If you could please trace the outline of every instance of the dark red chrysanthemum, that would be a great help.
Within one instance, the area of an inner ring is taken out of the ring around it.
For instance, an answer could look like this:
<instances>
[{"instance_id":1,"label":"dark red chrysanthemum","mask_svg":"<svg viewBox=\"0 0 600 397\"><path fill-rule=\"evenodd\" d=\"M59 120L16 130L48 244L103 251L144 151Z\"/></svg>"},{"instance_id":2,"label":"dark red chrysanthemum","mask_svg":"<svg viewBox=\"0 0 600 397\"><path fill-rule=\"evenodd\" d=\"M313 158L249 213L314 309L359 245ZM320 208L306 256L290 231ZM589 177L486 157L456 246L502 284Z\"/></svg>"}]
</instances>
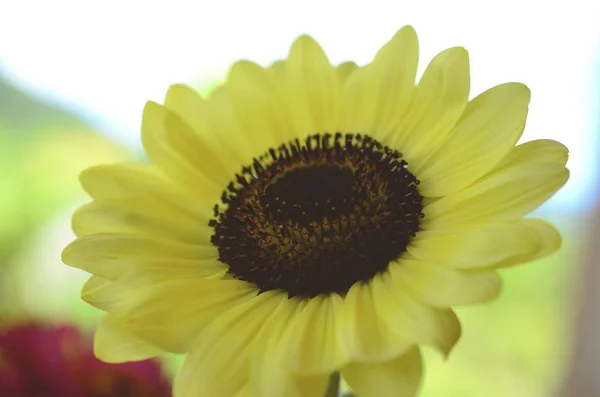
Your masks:
<instances>
[{"instance_id":1,"label":"dark red chrysanthemum","mask_svg":"<svg viewBox=\"0 0 600 397\"><path fill-rule=\"evenodd\" d=\"M146 361L118 364L108 364L100 361L94 357L90 339L83 335L77 328L69 326L55 326L27 323L0 329L0 396L29 397L167 397L171 395L170 383L162 373L159 363L150 360Z\"/></svg>"}]
</instances>

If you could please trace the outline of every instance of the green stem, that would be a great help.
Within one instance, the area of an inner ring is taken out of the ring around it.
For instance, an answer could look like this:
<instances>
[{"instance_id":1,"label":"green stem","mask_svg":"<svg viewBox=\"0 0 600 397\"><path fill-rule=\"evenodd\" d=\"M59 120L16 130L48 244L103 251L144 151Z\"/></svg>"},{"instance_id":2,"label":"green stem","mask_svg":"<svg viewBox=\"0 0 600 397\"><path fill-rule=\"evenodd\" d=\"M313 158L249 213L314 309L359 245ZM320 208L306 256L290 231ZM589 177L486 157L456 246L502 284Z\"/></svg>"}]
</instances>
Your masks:
<instances>
[{"instance_id":1,"label":"green stem","mask_svg":"<svg viewBox=\"0 0 600 397\"><path fill-rule=\"evenodd\" d=\"M327 388L325 393L325 397L339 397L340 380L340 376L339 372L336 372L331 374Z\"/></svg>"}]
</instances>

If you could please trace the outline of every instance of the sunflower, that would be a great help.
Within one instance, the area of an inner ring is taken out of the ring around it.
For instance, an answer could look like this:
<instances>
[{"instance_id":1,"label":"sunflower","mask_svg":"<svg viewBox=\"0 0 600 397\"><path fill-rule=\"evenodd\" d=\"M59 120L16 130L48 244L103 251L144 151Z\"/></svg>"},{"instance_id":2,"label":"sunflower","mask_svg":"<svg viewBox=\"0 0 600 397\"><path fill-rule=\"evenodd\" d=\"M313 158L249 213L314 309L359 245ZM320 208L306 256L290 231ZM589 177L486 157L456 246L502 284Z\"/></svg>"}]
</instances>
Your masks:
<instances>
[{"instance_id":1,"label":"sunflower","mask_svg":"<svg viewBox=\"0 0 600 397\"><path fill-rule=\"evenodd\" d=\"M92 167L81 174L81 183L94 200L74 213L73 226L78 238L63 250L63 261L93 274L82 290L83 299L106 312L95 336L96 355L109 362L145 359L165 352L188 353L174 384L175 397L321 396L337 373L361 397L414 396L418 392L422 371L421 348L430 347L447 356L461 335L460 322L451 307L490 300L499 294L502 282L496 270L546 256L560 247L561 237L554 227L542 220L523 218L554 194L568 180L567 149L556 141L538 140L516 145L524 129L530 98L530 89L519 83L500 84L469 100L470 78L468 53L462 48L450 48L435 56L415 85L419 46L414 29L404 26L364 68L350 62L333 67L318 44L306 35L293 42L287 59L265 67L243 60L231 66L226 82L205 99L186 85L170 86L163 106L149 101L143 111L142 142L152 164L121 164Z\"/></svg>"}]
</instances>

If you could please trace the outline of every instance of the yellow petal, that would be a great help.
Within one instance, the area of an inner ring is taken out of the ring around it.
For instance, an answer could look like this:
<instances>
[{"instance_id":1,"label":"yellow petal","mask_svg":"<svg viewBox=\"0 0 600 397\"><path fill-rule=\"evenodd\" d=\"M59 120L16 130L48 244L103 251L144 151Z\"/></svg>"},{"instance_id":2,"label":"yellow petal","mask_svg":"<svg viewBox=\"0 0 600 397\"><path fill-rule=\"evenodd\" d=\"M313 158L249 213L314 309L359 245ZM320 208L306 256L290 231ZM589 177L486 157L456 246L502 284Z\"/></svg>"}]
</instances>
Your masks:
<instances>
[{"instance_id":1,"label":"yellow petal","mask_svg":"<svg viewBox=\"0 0 600 397\"><path fill-rule=\"evenodd\" d=\"M286 100L295 129L295 136L302 137L316 133L333 132L337 131L337 122L339 110L339 100L340 91L336 74L325 53L318 44L311 37L303 35L294 42L290 50L285 66L284 76L285 82L284 87Z\"/></svg>"},{"instance_id":2,"label":"yellow petal","mask_svg":"<svg viewBox=\"0 0 600 397\"><path fill-rule=\"evenodd\" d=\"M338 78L340 88L343 87L347 80L351 75L358 67L356 63L351 61L347 61L340 64L335 67L335 72ZM285 61L279 60L272 63L269 69L275 78L278 84L284 84Z\"/></svg>"},{"instance_id":3,"label":"yellow petal","mask_svg":"<svg viewBox=\"0 0 600 397\"><path fill-rule=\"evenodd\" d=\"M355 394L361 397L416 397L420 387L422 375L422 362L420 352L417 348L414 348L407 353L389 361L376 363L370 363L352 362L341 370L342 376L352 389Z\"/></svg>"},{"instance_id":4,"label":"yellow petal","mask_svg":"<svg viewBox=\"0 0 600 397\"><path fill-rule=\"evenodd\" d=\"M151 197L127 197L106 199L95 201L80 207L74 214L72 220L73 229L78 236L86 236L94 234L111 233L134 233L156 238L172 240L194 244L207 245L210 241L210 237L215 231L208 225L209 217L189 211L184 211L179 207Z\"/></svg>"},{"instance_id":5,"label":"yellow petal","mask_svg":"<svg viewBox=\"0 0 600 397\"><path fill-rule=\"evenodd\" d=\"M83 286L81 294L82 299L91 305L99 309L106 311L110 310L110 309L119 298L120 291L117 285L112 281L102 277L94 275L92 275Z\"/></svg>"},{"instance_id":6,"label":"yellow petal","mask_svg":"<svg viewBox=\"0 0 600 397\"><path fill-rule=\"evenodd\" d=\"M205 125L203 129L197 130L191 128L177 113L169 111L166 107L163 107L165 120L166 143L176 151L193 169L199 173L209 181L217 185L221 191L232 178L234 171L238 171L241 167L241 162L245 159L232 156L228 146L217 145L212 136L215 132L209 131L211 125ZM199 185L198 180L195 184Z\"/></svg>"},{"instance_id":7,"label":"yellow petal","mask_svg":"<svg viewBox=\"0 0 600 397\"><path fill-rule=\"evenodd\" d=\"M194 133L177 115L161 105L149 101L144 108L142 123L142 143L146 153L152 162L169 176L173 181L177 181L181 187L186 188L202 200L215 201L232 178L227 169L220 165L218 154L213 147L209 147L207 143L201 141L200 136Z\"/></svg>"},{"instance_id":8,"label":"yellow petal","mask_svg":"<svg viewBox=\"0 0 600 397\"><path fill-rule=\"evenodd\" d=\"M334 372L347 362L348 358L347 354L342 348L338 339L340 325L339 321L342 298L336 294L331 294L327 296L318 296L309 300L291 320L289 325L281 339L279 349L281 362L286 370L303 374L318 374Z\"/></svg>"},{"instance_id":9,"label":"yellow petal","mask_svg":"<svg viewBox=\"0 0 600 397\"><path fill-rule=\"evenodd\" d=\"M373 298L381 317L388 325L398 338L417 344L431 346L447 356L461 335L461 328L458 319L452 310L444 309L437 309L420 302L408 293L405 289L399 288L389 273L383 273L373 278Z\"/></svg>"},{"instance_id":10,"label":"yellow petal","mask_svg":"<svg viewBox=\"0 0 600 397\"><path fill-rule=\"evenodd\" d=\"M442 230L420 231L407 248L408 252L421 261L427 261L458 269L496 268L510 266L538 259L553 253L560 248L562 239L559 233L551 224L539 219L523 219L512 222L501 222L455 230L454 228Z\"/></svg>"},{"instance_id":11,"label":"yellow petal","mask_svg":"<svg viewBox=\"0 0 600 397\"><path fill-rule=\"evenodd\" d=\"M282 60L278 60L278 61L273 62L269 68L272 74L275 78L277 82L277 83L283 85L284 83L285 63L286 62Z\"/></svg>"},{"instance_id":12,"label":"yellow petal","mask_svg":"<svg viewBox=\"0 0 600 397\"><path fill-rule=\"evenodd\" d=\"M467 105L470 89L470 73L468 52L463 48L455 47L443 51L434 57L426 69L415 91L408 111L395 126L394 133L390 138L390 145L403 153L412 172L420 178L423 165L430 154L442 145Z\"/></svg>"},{"instance_id":13,"label":"yellow petal","mask_svg":"<svg viewBox=\"0 0 600 397\"><path fill-rule=\"evenodd\" d=\"M120 363L130 361L137 361L157 357L165 352L157 347L148 343L137 337L110 314L108 314L103 317L96 330L94 341L94 352L97 357L103 361L111 363Z\"/></svg>"},{"instance_id":14,"label":"yellow petal","mask_svg":"<svg viewBox=\"0 0 600 397\"><path fill-rule=\"evenodd\" d=\"M151 277L158 279L163 278L167 279L172 278L196 278L221 279L229 270L228 266L218 260L213 258L207 259L189 259L167 258L144 258L141 260L135 261L131 271L134 272L144 273ZM127 272L125 276L129 277Z\"/></svg>"},{"instance_id":15,"label":"yellow petal","mask_svg":"<svg viewBox=\"0 0 600 397\"><path fill-rule=\"evenodd\" d=\"M344 298L340 318L339 337L351 360L356 361L387 361L410 349L413 343L401 339L390 329L388 324L381 318L373 299L373 283L355 283Z\"/></svg>"},{"instance_id":16,"label":"yellow petal","mask_svg":"<svg viewBox=\"0 0 600 397\"><path fill-rule=\"evenodd\" d=\"M66 264L109 279L115 279L126 271L136 267L136 263L140 263L145 259L165 259L172 258L176 259L217 260L218 251L211 245L192 245L125 234L97 234L76 239L63 250L62 261Z\"/></svg>"},{"instance_id":17,"label":"yellow petal","mask_svg":"<svg viewBox=\"0 0 600 397\"><path fill-rule=\"evenodd\" d=\"M457 305L463 305L484 302L497 297L501 290L502 284L500 276L494 270L482 271L464 271L420 261L405 260L390 264L390 271L399 288L408 288L416 293L418 297L428 304L440 308L447 308Z\"/></svg>"},{"instance_id":18,"label":"yellow petal","mask_svg":"<svg viewBox=\"0 0 600 397\"><path fill-rule=\"evenodd\" d=\"M174 84L169 87L165 96L164 104L166 108L175 113L194 131L202 136L203 139L215 140L214 133L210 127L210 113L207 105L199 93L190 87L183 84Z\"/></svg>"},{"instance_id":19,"label":"yellow petal","mask_svg":"<svg viewBox=\"0 0 600 397\"><path fill-rule=\"evenodd\" d=\"M157 233L164 234L161 229L173 231L177 229L180 236L202 244L209 244L209 238L212 233L207 223L212 216L212 208L214 202L203 203L194 198L191 206L192 199L186 193L163 178L151 167L144 165L119 164L97 166L85 170L80 177L83 187L98 201L85 205L76 212L73 218L73 228L78 236L87 236L92 234L134 232L141 233L144 229L150 234L150 229ZM185 232L185 224L194 223L193 236L189 236L189 231Z\"/></svg>"},{"instance_id":20,"label":"yellow petal","mask_svg":"<svg viewBox=\"0 0 600 397\"><path fill-rule=\"evenodd\" d=\"M355 62L354 62L348 61L350 62L344 62L335 67L337 76L338 76L340 87L343 87L348 79L351 75L358 67Z\"/></svg>"},{"instance_id":21,"label":"yellow petal","mask_svg":"<svg viewBox=\"0 0 600 397\"><path fill-rule=\"evenodd\" d=\"M414 89L415 79L418 61L418 41L417 36L413 28L408 25L399 30L396 34L377 54L371 64L354 72L347 80L343 101L343 116L341 120L341 131L350 132L362 132L372 135L377 139L383 140L400 121L405 113Z\"/></svg>"},{"instance_id":22,"label":"yellow petal","mask_svg":"<svg viewBox=\"0 0 600 397\"><path fill-rule=\"evenodd\" d=\"M238 390L234 397L255 397L255 394L253 394L252 389L249 383L246 383L242 388Z\"/></svg>"},{"instance_id":23,"label":"yellow petal","mask_svg":"<svg viewBox=\"0 0 600 397\"><path fill-rule=\"evenodd\" d=\"M154 164L172 178L175 178L184 182L190 182L199 178L205 182L207 177L200 174L187 162L185 158L170 145L167 130L167 120L171 118L174 113L161 105L152 101L148 101L144 107L142 119L142 142L145 151L152 162ZM207 182L212 184L212 180Z\"/></svg>"},{"instance_id":24,"label":"yellow petal","mask_svg":"<svg viewBox=\"0 0 600 397\"><path fill-rule=\"evenodd\" d=\"M279 371L279 376L276 380L276 383L269 385L267 393L253 394L251 396L272 397L278 397L282 396L289 397L311 397L324 395L327 385L329 376L325 375L298 375L280 372Z\"/></svg>"},{"instance_id":25,"label":"yellow petal","mask_svg":"<svg viewBox=\"0 0 600 397\"><path fill-rule=\"evenodd\" d=\"M549 164L566 165L569 154L568 148L559 142L547 139L540 139L527 142L514 147L502 160L497 166L495 172L501 172L507 167L513 167L517 165L524 165L533 162L541 164Z\"/></svg>"},{"instance_id":26,"label":"yellow petal","mask_svg":"<svg viewBox=\"0 0 600 397\"><path fill-rule=\"evenodd\" d=\"M136 275L143 271L145 276L154 280L184 278L196 278L221 279L226 273L228 269L227 266L215 260L192 260L170 259L165 260L148 258L146 260L136 261L134 266L120 277L124 279L111 280L98 276L94 275L85 283L82 289L81 298L92 306L105 311L109 311L119 305L120 301L125 298L127 292L122 285L128 283L128 279L132 276L129 273Z\"/></svg>"},{"instance_id":27,"label":"yellow petal","mask_svg":"<svg viewBox=\"0 0 600 397\"><path fill-rule=\"evenodd\" d=\"M198 338L186 360L182 370L178 373L174 386L175 396L188 397L194 397L203 395L212 396L233 396L241 390L247 383L249 379L250 363L256 337L264 323L283 299L288 299L283 293L276 291L268 291L229 309L221 313L205 328L197 336Z\"/></svg>"},{"instance_id":28,"label":"yellow petal","mask_svg":"<svg viewBox=\"0 0 600 397\"><path fill-rule=\"evenodd\" d=\"M214 140L216 152L223 158L223 165L231 171L232 175L240 171L242 166L247 164L248 160L252 158L255 154L247 143L248 139L244 134L231 104L231 99L226 85L218 85L210 94L204 104L205 106L199 116L206 122L206 126L210 131L201 134L209 139Z\"/></svg>"},{"instance_id":29,"label":"yellow petal","mask_svg":"<svg viewBox=\"0 0 600 397\"><path fill-rule=\"evenodd\" d=\"M421 184L418 189L422 195L430 197L444 196L460 191L489 171L512 149L522 134L527 116L530 92L526 86L518 83L508 83L491 88L470 101L456 126L442 146L432 155L424 166L417 171Z\"/></svg>"},{"instance_id":30,"label":"yellow petal","mask_svg":"<svg viewBox=\"0 0 600 397\"><path fill-rule=\"evenodd\" d=\"M121 164L100 165L91 167L83 171L80 176L80 181L84 189L95 199L100 199L119 198L131 196L142 197L147 196L151 196L164 201L169 201L170 196L176 197L180 191L160 174L156 168L145 164L131 164L123 163Z\"/></svg>"},{"instance_id":31,"label":"yellow petal","mask_svg":"<svg viewBox=\"0 0 600 397\"><path fill-rule=\"evenodd\" d=\"M564 161L555 162L566 149L561 144L545 145L525 144L513 149L519 153L513 153L508 161L500 168L482 178L469 187L457 193L442 198L426 206L423 211L425 215L421 225L425 229L430 229L446 226L455 228L459 226L477 222L489 222L495 220L501 220L518 219L535 209L548 199L561 187L565 184L569 176L569 172L564 166ZM554 156L547 155L552 151L556 152ZM538 158L537 153L544 153Z\"/></svg>"},{"instance_id":32,"label":"yellow petal","mask_svg":"<svg viewBox=\"0 0 600 397\"><path fill-rule=\"evenodd\" d=\"M177 84L170 86L165 97L165 107L178 115L191 129L195 133L188 136L194 145L190 149L194 150L199 149L198 154L203 153L208 149L213 149L216 156L211 158L225 174L228 180L239 171L243 163L244 151L239 149L236 145L232 145L231 139L234 134L230 131L223 131L218 128L219 123L215 118L215 114L210 107L194 89L182 84ZM227 160L238 159L240 163ZM231 133L225 136L224 132Z\"/></svg>"},{"instance_id":33,"label":"yellow petal","mask_svg":"<svg viewBox=\"0 0 600 397\"><path fill-rule=\"evenodd\" d=\"M304 375L299 375L284 372L279 359L280 355L280 346L279 342L286 328L290 326L291 321L301 307L306 303L296 298L286 299L280 301L279 306L274 310L270 318L266 321L262 330L257 336L256 344L251 366L251 385L254 396L269 397L304 397L323 396L328 380L328 374Z\"/></svg>"},{"instance_id":34,"label":"yellow petal","mask_svg":"<svg viewBox=\"0 0 600 397\"><path fill-rule=\"evenodd\" d=\"M244 302L256 295L257 289L249 283L236 280L223 280L207 278L197 278L183 275L168 279L163 274L142 271L130 273L118 280L121 295L110 311L124 324L142 338L168 351L179 353L187 352L191 343L195 341L200 331L223 312Z\"/></svg>"},{"instance_id":35,"label":"yellow petal","mask_svg":"<svg viewBox=\"0 0 600 397\"><path fill-rule=\"evenodd\" d=\"M275 148L288 141L295 138L292 124L288 115L283 98L282 86L278 85L275 76L256 64L248 61L239 61L232 66L228 74L227 86L232 107L242 129L242 136L235 138L244 140L252 147L257 156L263 154L270 148Z\"/></svg>"}]
</instances>

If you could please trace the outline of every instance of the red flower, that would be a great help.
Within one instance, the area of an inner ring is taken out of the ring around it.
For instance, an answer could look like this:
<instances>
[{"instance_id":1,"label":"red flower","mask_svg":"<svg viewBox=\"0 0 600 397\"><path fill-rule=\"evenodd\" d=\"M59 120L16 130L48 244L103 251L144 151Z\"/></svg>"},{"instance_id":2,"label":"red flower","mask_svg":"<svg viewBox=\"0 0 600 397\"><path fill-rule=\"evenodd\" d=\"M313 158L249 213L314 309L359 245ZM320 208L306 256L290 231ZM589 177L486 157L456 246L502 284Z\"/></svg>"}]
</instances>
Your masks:
<instances>
[{"instance_id":1,"label":"red flower","mask_svg":"<svg viewBox=\"0 0 600 397\"><path fill-rule=\"evenodd\" d=\"M172 394L170 384L163 374L158 363L152 360L120 364L108 364L100 361L94 357L90 340L74 327L66 326L59 327L29 323L0 329L0 396L15 397L168 397Z\"/></svg>"}]
</instances>

